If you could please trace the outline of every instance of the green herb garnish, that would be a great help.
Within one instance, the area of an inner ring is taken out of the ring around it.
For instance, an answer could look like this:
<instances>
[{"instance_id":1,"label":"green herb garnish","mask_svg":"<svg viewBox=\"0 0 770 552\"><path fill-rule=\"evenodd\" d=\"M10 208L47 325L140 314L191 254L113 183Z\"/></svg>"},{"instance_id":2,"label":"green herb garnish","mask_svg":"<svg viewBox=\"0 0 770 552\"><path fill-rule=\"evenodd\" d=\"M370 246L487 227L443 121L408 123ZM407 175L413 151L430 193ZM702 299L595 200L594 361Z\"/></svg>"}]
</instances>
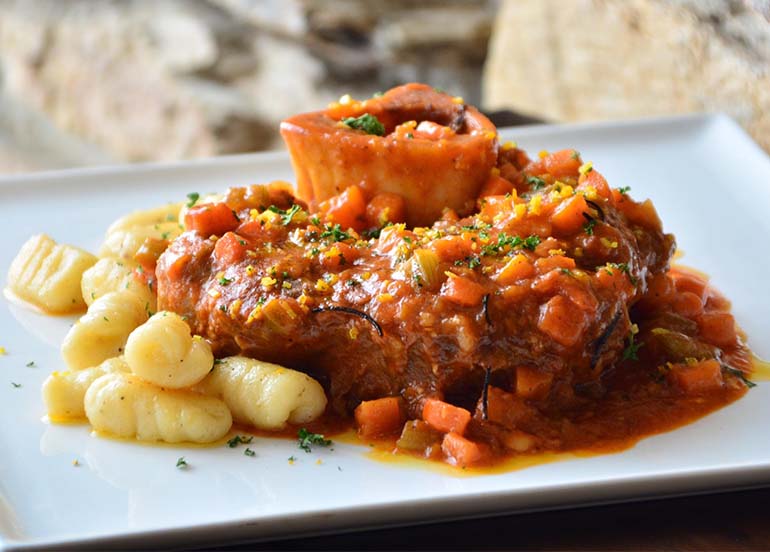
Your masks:
<instances>
[{"instance_id":1,"label":"green herb garnish","mask_svg":"<svg viewBox=\"0 0 770 552\"><path fill-rule=\"evenodd\" d=\"M623 195L627 194L631 189L631 187L630 186L627 186L623 187L617 188L618 192Z\"/></svg>"},{"instance_id":2,"label":"green herb garnish","mask_svg":"<svg viewBox=\"0 0 770 552\"><path fill-rule=\"evenodd\" d=\"M346 118L341 121L344 125L356 130L361 130L368 134L382 136L385 134L385 127L376 117L368 113L366 113L358 117L350 117Z\"/></svg>"},{"instance_id":3,"label":"green herb garnish","mask_svg":"<svg viewBox=\"0 0 770 552\"><path fill-rule=\"evenodd\" d=\"M200 198L200 194L196 192L191 192L193 193L189 193L185 196L188 198L188 202L186 203L186 207L190 208L194 206Z\"/></svg>"},{"instance_id":4,"label":"green herb garnish","mask_svg":"<svg viewBox=\"0 0 770 552\"><path fill-rule=\"evenodd\" d=\"M587 235L593 235L594 233L594 228L596 224L596 220L595 219L591 219L584 223L583 225L583 229Z\"/></svg>"},{"instance_id":5,"label":"green herb garnish","mask_svg":"<svg viewBox=\"0 0 770 552\"><path fill-rule=\"evenodd\" d=\"M635 333L630 333L628 337L628 344L623 352L622 359L625 360L638 360L638 351L645 343L639 342L635 342Z\"/></svg>"},{"instance_id":6,"label":"green herb garnish","mask_svg":"<svg viewBox=\"0 0 770 552\"><path fill-rule=\"evenodd\" d=\"M539 190L547 185L546 181L538 177L534 176L527 176L526 179L527 184L534 190Z\"/></svg>"},{"instance_id":7,"label":"green herb garnish","mask_svg":"<svg viewBox=\"0 0 770 552\"><path fill-rule=\"evenodd\" d=\"M179 469L186 469L189 467L187 461L186 463L185 457L179 457L176 463L176 467Z\"/></svg>"},{"instance_id":8,"label":"green herb garnish","mask_svg":"<svg viewBox=\"0 0 770 552\"><path fill-rule=\"evenodd\" d=\"M307 453L311 453L311 446L319 446L326 447L332 444L332 440L325 439L324 435L309 432L305 427L298 430L298 446Z\"/></svg>"},{"instance_id":9,"label":"green herb garnish","mask_svg":"<svg viewBox=\"0 0 770 552\"><path fill-rule=\"evenodd\" d=\"M227 443L228 447L232 448L236 448L240 444L249 444L253 441L253 436L246 437L244 436L237 435L231 439Z\"/></svg>"},{"instance_id":10,"label":"green herb garnish","mask_svg":"<svg viewBox=\"0 0 770 552\"><path fill-rule=\"evenodd\" d=\"M335 241L343 241L353 238L347 232L343 231L339 223L338 223L333 226L327 224L324 229L320 236L322 238L331 238Z\"/></svg>"},{"instance_id":11,"label":"green herb garnish","mask_svg":"<svg viewBox=\"0 0 770 552\"><path fill-rule=\"evenodd\" d=\"M252 457L256 456L256 452L249 448L246 448L244 451L244 455L247 456Z\"/></svg>"}]
</instances>

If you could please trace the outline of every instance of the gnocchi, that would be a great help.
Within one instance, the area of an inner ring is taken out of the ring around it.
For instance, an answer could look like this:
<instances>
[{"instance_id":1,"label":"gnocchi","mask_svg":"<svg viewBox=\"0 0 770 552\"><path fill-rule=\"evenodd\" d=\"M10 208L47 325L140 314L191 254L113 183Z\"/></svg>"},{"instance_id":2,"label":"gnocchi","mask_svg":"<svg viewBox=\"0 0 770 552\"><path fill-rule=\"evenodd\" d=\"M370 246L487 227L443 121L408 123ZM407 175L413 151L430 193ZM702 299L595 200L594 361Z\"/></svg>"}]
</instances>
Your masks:
<instances>
[{"instance_id":1,"label":"gnocchi","mask_svg":"<svg viewBox=\"0 0 770 552\"><path fill-rule=\"evenodd\" d=\"M210 345L200 336L192 336L188 325L180 316L172 312L162 311L154 315L144 324L135 329L128 337L125 349L126 360L132 372L144 380L163 387L176 388L188 387L201 381L211 370L214 360Z\"/></svg>"},{"instance_id":2,"label":"gnocchi","mask_svg":"<svg viewBox=\"0 0 770 552\"><path fill-rule=\"evenodd\" d=\"M327 401L323 388L317 381L304 373L273 364L238 356L226 358L216 364L211 372L195 389L207 395L219 397L227 404L236 422L248 424L260 429L277 430L284 428L287 423L298 424L310 422L318 417L324 412Z\"/></svg>"},{"instance_id":3,"label":"gnocchi","mask_svg":"<svg viewBox=\"0 0 770 552\"><path fill-rule=\"evenodd\" d=\"M112 257L125 260L133 260L135 256L147 239L172 240L181 234L182 230L177 221L120 228L108 232L99 252L99 257Z\"/></svg>"},{"instance_id":4,"label":"gnocchi","mask_svg":"<svg viewBox=\"0 0 770 552\"><path fill-rule=\"evenodd\" d=\"M70 370L62 372L53 372L45 381L42 388L43 396L49 418L54 421L60 421L80 419L85 417L84 397L89 386L98 378L109 373L128 372L128 367L122 356L105 360L102 364L81 370Z\"/></svg>"},{"instance_id":5,"label":"gnocchi","mask_svg":"<svg viewBox=\"0 0 770 552\"><path fill-rule=\"evenodd\" d=\"M142 226L151 226L157 224L172 222L177 220L183 205L182 203L172 203L166 205L150 209L137 211L125 215L114 221L107 231L108 234L122 230L128 230L135 227Z\"/></svg>"},{"instance_id":6,"label":"gnocchi","mask_svg":"<svg viewBox=\"0 0 770 552\"><path fill-rule=\"evenodd\" d=\"M97 261L96 257L81 249L71 246L57 243L47 235L41 234L32 237L24 244L11 264L8 275L8 285L10 290L20 298L51 313L63 313L76 311L84 308L85 304L80 291L80 282L83 273Z\"/></svg>"},{"instance_id":7,"label":"gnocchi","mask_svg":"<svg viewBox=\"0 0 770 552\"><path fill-rule=\"evenodd\" d=\"M64 339L61 348L62 355L68 367L75 370L96 366L105 360L119 355L122 353L130 333L148 319L146 304L135 294L125 291L107 293L92 303L87 312L70 330Z\"/></svg>"},{"instance_id":8,"label":"gnocchi","mask_svg":"<svg viewBox=\"0 0 770 552\"><path fill-rule=\"evenodd\" d=\"M84 399L85 413L94 430L120 437L149 441L209 443L224 437L232 426L232 416L224 402L216 398L204 396L188 390L172 390L159 388L131 374L111 373L99 377L89 386Z\"/></svg>"},{"instance_id":9,"label":"gnocchi","mask_svg":"<svg viewBox=\"0 0 770 552\"><path fill-rule=\"evenodd\" d=\"M110 292L121 291L129 291L139 296L149 310L155 311L157 301L155 293L148 286L144 285L135 278L133 272L138 265L132 261L109 258L103 258L83 273L81 281L81 290L83 299L89 306L96 300Z\"/></svg>"}]
</instances>

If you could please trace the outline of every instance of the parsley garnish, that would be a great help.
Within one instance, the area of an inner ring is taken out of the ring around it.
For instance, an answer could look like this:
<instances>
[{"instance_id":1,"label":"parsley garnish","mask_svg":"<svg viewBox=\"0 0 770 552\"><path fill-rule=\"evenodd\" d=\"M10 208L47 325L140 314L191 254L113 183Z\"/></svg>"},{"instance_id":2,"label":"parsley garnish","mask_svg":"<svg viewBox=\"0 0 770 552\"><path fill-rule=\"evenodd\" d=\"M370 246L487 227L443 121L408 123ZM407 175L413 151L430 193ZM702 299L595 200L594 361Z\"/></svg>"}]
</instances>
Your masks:
<instances>
[{"instance_id":1,"label":"parsley garnish","mask_svg":"<svg viewBox=\"0 0 770 552\"><path fill-rule=\"evenodd\" d=\"M256 455L255 451L249 448L246 448L244 451L244 455L251 457L257 456Z\"/></svg>"},{"instance_id":2,"label":"parsley garnish","mask_svg":"<svg viewBox=\"0 0 770 552\"><path fill-rule=\"evenodd\" d=\"M15 388L21 388L22 386L23 385L15 382L11 382L11 385Z\"/></svg>"},{"instance_id":3,"label":"parsley garnish","mask_svg":"<svg viewBox=\"0 0 770 552\"><path fill-rule=\"evenodd\" d=\"M590 220L583 224L583 228L586 234L589 235L593 235L594 233L594 227L596 224L596 220L594 219L590 219Z\"/></svg>"},{"instance_id":4,"label":"parsley garnish","mask_svg":"<svg viewBox=\"0 0 770 552\"><path fill-rule=\"evenodd\" d=\"M342 230L340 224L338 223L333 226L327 224L324 229L320 236L322 238L333 238L333 241L344 241L352 238L351 237L350 234Z\"/></svg>"},{"instance_id":5,"label":"parsley garnish","mask_svg":"<svg viewBox=\"0 0 770 552\"><path fill-rule=\"evenodd\" d=\"M311 446L319 446L326 447L332 444L332 441L327 439L322 434L310 433L305 427L298 430L298 446L307 453L311 453Z\"/></svg>"},{"instance_id":6,"label":"parsley garnish","mask_svg":"<svg viewBox=\"0 0 770 552\"><path fill-rule=\"evenodd\" d=\"M188 193L186 197L187 197L189 201L186 204L187 207L190 208L194 206L200 198L200 194L196 192L191 192L193 193Z\"/></svg>"},{"instance_id":7,"label":"parsley garnish","mask_svg":"<svg viewBox=\"0 0 770 552\"><path fill-rule=\"evenodd\" d=\"M623 195L627 194L631 189L631 187L629 186L624 186L626 187L617 188L618 192Z\"/></svg>"},{"instance_id":8,"label":"parsley garnish","mask_svg":"<svg viewBox=\"0 0 770 552\"><path fill-rule=\"evenodd\" d=\"M219 278L218 281L219 284L224 286L230 284L233 280L234 279L230 279L224 276L223 276Z\"/></svg>"},{"instance_id":9,"label":"parsley garnish","mask_svg":"<svg viewBox=\"0 0 770 552\"><path fill-rule=\"evenodd\" d=\"M638 360L638 350L645 344L641 342L635 343L635 334L630 333L628 337L628 344L624 350L622 357L623 360Z\"/></svg>"},{"instance_id":10,"label":"parsley garnish","mask_svg":"<svg viewBox=\"0 0 770 552\"><path fill-rule=\"evenodd\" d=\"M537 190L542 188L547 185L546 181L538 177L534 176L527 176L526 179L527 184L529 184L532 189Z\"/></svg>"},{"instance_id":11,"label":"parsley garnish","mask_svg":"<svg viewBox=\"0 0 770 552\"><path fill-rule=\"evenodd\" d=\"M176 467L179 469L186 469L188 468L188 464L185 459L185 457L179 457L176 463Z\"/></svg>"},{"instance_id":12,"label":"parsley garnish","mask_svg":"<svg viewBox=\"0 0 770 552\"><path fill-rule=\"evenodd\" d=\"M310 218L310 222L314 225L316 226L320 226L320 221L318 217L316 216L314 216Z\"/></svg>"},{"instance_id":13,"label":"parsley garnish","mask_svg":"<svg viewBox=\"0 0 770 552\"><path fill-rule=\"evenodd\" d=\"M27 363L26 362L26 367L35 367L36 365L35 361L31 361Z\"/></svg>"},{"instance_id":14,"label":"parsley garnish","mask_svg":"<svg viewBox=\"0 0 770 552\"><path fill-rule=\"evenodd\" d=\"M237 435L231 439L227 443L228 447L232 448L236 448L240 444L249 444L253 441L253 436L246 437L244 436Z\"/></svg>"},{"instance_id":15,"label":"parsley garnish","mask_svg":"<svg viewBox=\"0 0 770 552\"><path fill-rule=\"evenodd\" d=\"M350 117L346 118L341 121L344 125L356 130L361 130L368 134L382 136L385 134L385 127L376 117L368 113L366 113L358 117Z\"/></svg>"},{"instance_id":16,"label":"parsley garnish","mask_svg":"<svg viewBox=\"0 0 770 552\"><path fill-rule=\"evenodd\" d=\"M287 210L283 210L277 207L272 205L268 207L268 211L269 210L280 215L282 225L287 226L291 223L293 216L298 213L301 209L299 205L295 204Z\"/></svg>"},{"instance_id":17,"label":"parsley garnish","mask_svg":"<svg viewBox=\"0 0 770 552\"><path fill-rule=\"evenodd\" d=\"M540 236L535 235L531 235L524 239L523 247L527 249L533 251L541 242Z\"/></svg>"}]
</instances>

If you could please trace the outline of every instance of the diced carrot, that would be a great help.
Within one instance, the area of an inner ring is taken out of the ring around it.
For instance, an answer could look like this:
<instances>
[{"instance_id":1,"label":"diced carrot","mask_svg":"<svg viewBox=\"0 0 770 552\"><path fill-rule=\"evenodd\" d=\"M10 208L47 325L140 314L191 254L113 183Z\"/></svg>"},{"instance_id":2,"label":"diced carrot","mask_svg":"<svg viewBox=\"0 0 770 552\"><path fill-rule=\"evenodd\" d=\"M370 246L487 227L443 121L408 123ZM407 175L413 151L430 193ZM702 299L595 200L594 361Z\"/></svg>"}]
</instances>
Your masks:
<instances>
[{"instance_id":1,"label":"diced carrot","mask_svg":"<svg viewBox=\"0 0 770 552\"><path fill-rule=\"evenodd\" d=\"M737 335L734 317L728 312L704 312L698 319L698 323L701 336L708 342L722 348L733 347L737 342Z\"/></svg>"},{"instance_id":2,"label":"diced carrot","mask_svg":"<svg viewBox=\"0 0 770 552\"><path fill-rule=\"evenodd\" d=\"M516 392L518 396L528 399L541 399L545 397L550 389L553 378L553 375L528 366L520 366L516 368Z\"/></svg>"},{"instance_id":3,"label":"diced carrot","mask_svg":"<svg viewBox=\"0 0 770 552\"><path fill-rule=\"evenodd\" d=\"M582 163L578 151L571 149L565 149L550 154L544 158L544 162L547 172L557 178L572 176L578 177L578 170Z\"/></svg>"},{"instance_id":4,"label":"diced carrot","mask_svg":"<svg viewBox=\"0 0 770 552\"><path fill-rule=\"evenodd\" d=\"M579 194L571 197L565 200L558 205L552 216L551 220L552 226L555 232L560 235L567 235L575 233L581 230L586 221L583 213L590 212L584 197Z\"/></svg>"},{"instance_id":5,"label":"diced carrot","mask_svg":"<svg viewBox=\"0 0 770 552\"><path fill-rule=\"evenodd\" d=\"M559 269L563 269L570 270L576 267L575 259L561 255L553 255L551 256L539 258L535 262L535 266L540 274L544 274L552 270Z\"/></svg>"},{"instance_id":6,"label":"diced carrot","mask_svg":"<svg viewBox=\"0 0 770 552\"><path fill-rule=\"evenodd\" d=\"M359 252L356 248L344 243L338 242L333 244L320 255L319 259L321 266L327 269L337 269L343 266L350 265L359 256Z\"/></svg>"},{"instance_id":7,"label":"diced carrot","mask_svg":"<svg viewBox=\"0 0 770 552\"><path fill-rule=\"evenodd\" d=\"M454 432L450 432L445 435L441 447L443 452L449 462L455 465L462 466L469 466L477 463L484 459L485 455L484 451L480 445Z\"/></svg>"},{"instance_id":8,"label":"diced carrot","mask_svg":"<svg viewBox=\"0 0 770 552\"><path fill-rule=\"evenodd\" d=\"M440 293L444 297L448 300L460 305L468 307L480 304L485 293L484 288L479 284L467 278L455 275L451 275L443 284Z\"/></svg>"},{"instance_id":9,"label":"diced carrot","mask_svg":"<svg viewBox=\"0 0 770 552\"><path fill-rule=\"evenodd\" d=\"M530 278L535 275L535 270L533 265L525 255L519 253L509 260L498 273L495 280L502 285L509 285L515 282L526 278Z\"/></svg>"},{"instance_id":10,"label":"diced carrot","mask_svg":"<svg viewBox=\"0 0 770 552\"><path fill-rule=\"evenodd\" d=\"M683 391L687 393L697 394L712 391L721 388L723 384L723 380L720 363L714 359L708 359L692 365L684 364L679 364L673 365L671 370L668 374L669 379Z\"/></svg>"},{"instance_id":11,"label":"diced carrot","mask_svg":"<svg viewBox=\"0 0 770 552\"><path fill-rule=\"evenodd\" d=\"M214 250L214 254L218 261L226 266L234 264L240 261L245 257L246 251L246 241L233 232L228 232L217 241Z\"/></svg>"},{"instance_id":12,"label":"diced carrot","mask_svg":"<svg viewBox=\"0 0 770 552\"><path fill-rule=\"evenodd\" d=\"M435 251L441 261L448 262L463 259L472 253L472 242L459 236L449 236L437 239L428 246Z\"/></svg>"},{"instance_id":13,"label":"diced carrot","mask_svg":"<svg viewBox=\"0 0 770 552\"><path fill-rule=\"evenodd\" d=\"M672 305L675 312L687 318L694 318L703 313L703 302L700 296L688 291L675 294L672 301Z\"/></svg>"},{"instance_id":14,"label":"diced carrot","mask_svg":"<svg viewBox=\"0 0 770 552\"><path fill-rule=\"evenodd\" d=\"M504 178L492 174L488 179L485 184L484 184L478 197L499 196L503 196L509 193L513 190L513 184Z\"/></svg>"},{"instance_id":15,"label":"diced carrot","mask_svg":"<svg viewBox=\"0 0 770 552\"><path fill-rule=\"evenodd\" d=\"M685 272L678 270L671 271L671 276L678 292L690 292L702 299L705 297L707 285L707 280L703 277L689 272Z\"/></svg>"},{"instance_id":16,"label":"diced carrot","mask_svg":"<svg viewBox=\"0 0 770 552\"><path fill-rule=\"evenodd\" d=\"M471 419L471 413L466 409L452 405L441 400L428 398L424 404L422 414L422 419L438 430L445 433L452 432L462 435Z\"/></svg>"},{"instance_id":17,"label":"diced carrot","mask_svg":"<svg viewBox=\"0 0 770 552\"><path fill-rule=\"evenodd\" d=\"M391 434L400 430L403 423L403 416L401 406L401 400L397 397L387 397L374 400L361 402L354 412L355 419L358 427L358 432L361 437L366 438L378 437Z\"/></svg>"},{"instance_id":18,"label":"diced carrot","mask_svg":"<svg viewBox=\"0 0 770 552\"><path fill-rule=\"evenodd\" d=\"M367 223L369 228L378 228L383 226L387 223L398 223L406 221L407 211L407 207L406 202L402 196L394 193L383 192L374 196L369 202L366 207L366 215Z\"/></svg>"},{"instance_id":19,"label":"diced carrot","mask_svg":"<svg viewBox=\"0 0 770 552\"><path fill-rule=\"evenodd\" d=\"M593 168L586 176L579 188L592 187L596 190L598 195L606 199L612 197L611 190L605 178L597 171Z\"/></svg>"},{"instance_id":20,"label":"diced carrot","mask_svg":"<svg viewBox=\"0 0 770 552\"><path fill-rule=\"evenodd\" d=\"M205 236L215 235L220 236L235 229L238 225L239 221L236 215L228 205L224 203L214 203L195 206L189 209L185 216L185 227L189 230L194 230Z\"/></svg>"},{"instance_id":21,"label":"diced carrot","mask_svg":"<svg viewBox=\"0 0 770 552\"><path fill-rule=\"evenodd\" d=\"M501 213L508 213L514 209L514 205L517 198L516 194L511 190L511 196L501 195L491 195L478 199L478 205L480 210L479 214L485 218L491 218Z\"/></svg>"},{"instance_id":22,"label":"diced carrot","mask_svg":"<svg viewBox=\"0 0 770 552\"><path fill-rule=\"evenodd\" d=\"M328 219L334 223L338 223L344 229L353 228L360 231L364 229L367 223L366 216L366 203L364 195L360 187L352 185L340 194L325 201L319 206L322 212L325 212Z\"/></svg>"},{"instance_id":23,"label":"diced carrot","mask_svg":"<svg viewBox=\"0 0 770 552\"><path fill-rule=\"evenodd\" d=\"M541 307L538 322L538 328L554 340L564 346L572 346L578 341L586 325L586 317L582 310L576 308L573 302L557 294Z\"/></svg>"}]
</instances>

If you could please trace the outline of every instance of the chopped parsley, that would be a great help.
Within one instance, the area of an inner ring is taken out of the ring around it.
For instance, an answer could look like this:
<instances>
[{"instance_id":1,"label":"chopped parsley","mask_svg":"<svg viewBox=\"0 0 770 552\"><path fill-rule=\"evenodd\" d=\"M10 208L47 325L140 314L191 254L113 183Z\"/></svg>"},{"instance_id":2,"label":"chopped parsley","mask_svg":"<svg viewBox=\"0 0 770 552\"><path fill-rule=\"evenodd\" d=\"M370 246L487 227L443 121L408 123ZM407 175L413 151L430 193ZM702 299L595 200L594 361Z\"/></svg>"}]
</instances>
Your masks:
<instances>
[{"instance_id":1,"label":"chopped parsley","mask_svg":"<svg viewBox=\"0 0 770 552\"><path fill-rule=\"evenodd\" d=\"M406 134L406 138L411 139L415 138L414 137L413 133L410 132Z\"/></svg>"},{"instance_id":2,"label":"chopped parsley","mask_svg":"<svg viewBox=\"0 0 770 552\"><path fill-rule=\"evenodd\" d=\"M514 249L519 247L523 247L530 250L534 250L541 241L539 236L535 235L531 235L523 239L518 236L509 236L502 232L498 236L496 243L489 244L482 247L482 255L495 255L501 253L507 248Z\"/></svg>"},{"instance_id":3,"label":"chopped parsley","mask_svg":"<svg viewBox=\"0 0 770 552\"><path fill-rule=\"evenodd\" d=\"M327 238L332 238L333 241L343 241L353 238L347 232L343 231L339 223L338 223L333 226L329 225L325 225L324 230L320 236L322 239Z\"/></svg>"},{"instance_id":4,"label":"chopped parsley","mask_svg":"<svg viewBox=\"0 0 770 552\"><path fill-rule=\"evenodd\" d=\"M320 219L316 216L314 216L310 218L310 222L314 225L316 226L320 226Z\"/></svg>"},{"instance_id":5,"label":"chopped parsley","mask_svg":"<svg viewBox=\"0 0 770 552\"><path fill-rule=\"evenodd\" d=\"M193 193L189 193L185 196L188 198L188 202L186 204L187 207L190 208L194 206L200 198L200 194L196 192L191 192Z\"/></svg>"},{"instance_id":6,"label":"chopped parsley","mask_svg":"<svg viewBox=\"0 0 770 552\"><path fill-rule=\"evenodd\" d=\"M631 189L631 187L630 186L627 186L623 187L617 188L618 192L622 195L624 195L628 193Z\"/></svg>"},{"instance_id":7,"label":"chopped parsley","mask_svg":"<svg viewBox=\"0 0 770 552\"><path fill-rule=\"evenodd\" d=\"M635 342L635 333L630 333L628 337L628 343L626 347L623 352L622 359L625 360L638 360L638 350L645 344L641 342Z\"/></svg>"},{"instance_id":8,"label":"chopped parsley","mask_svg":"<svg viewBox=\"0 0 770 552\"><path fill-rule=\"evenodd\" d=\"M252 457L256 456L256 452L249 448L246 448L244 451L244 455L247 456Z\"/></svg>"},{"instance_id":9,"label":"chopped parsley","mask_svg":"<svg viewBox=\"0 0 770 552\"><path fill-rule=\"evenodd\" d=\"M176 463L176 468L181 469L187 469L189 466L185 459L184 455L183 457L179 457Z\"/></svg>"},{"instance_id":10,"label":"chopped parsley","mask_svg":"<svg viewBox=\"0 0 770 552\"><path fill-rule=\"evenodd\" d=\"M228 441L227 444L229 448L236 448L240 444L250 444L253 440L253 436L246 437L244 436L237 435Z\"/></svg>"},{"instance_id":11,"label":"chopped parsley","mask_svg":"<svg viewBox=\"0 0 770 552\"><path fill-rule=\"evenodd\" d=\"M594 233L594 228L596 224L596 220L595 219L591 219L584 223L583 225L583 229L587 235L593 235Z\"/></svg>"},{"instance_id":12,"label":"chopped parsley","mask_svg":"<svg viewBox=\"0 0 770 552\"><path fill-rule=\"evenodd\" d=\"M312 451L311 447L316 446L327 447L333 443L330 439L325 439L324 435L309 432L305 427L298 430L298 447L308 453Z\"/></svg>"},{"instance_id":13,"label":"chopped parsley","mask_svg":"<svg viewBox=\"0 0 770 552\"><path fill-rule=\"evenodd\" d=\"M287 210L283 210L277 207L272 205L268 207L268 211L269 210L280 215L282 225L287 226L291 223L292 219L301 209L299 205L294 204Z\"/></svg>"},{"instance_id":14,"label":"chopped parsley","mask_svg":"<svg viewBox=\"0 0 770 552\"><path fill-rule=\"evenodd\" d=\"M26 367L36 367L36 365L35 361L31 361L27 363L26 362Z\"/></svg>"},{"instance_id":15,"label":"chopped parsley","mask_svg":"<svg viewBox=\"0 0 770 552\"><path fill-rule=\"evenodd\" d=\"M572 152L570 156L572 160L578 160L580 157L580 153L576 150L572 150Z\"/></svg>"},{"instance_id":16,"label":"chopped parsley","mask_svg":"<svg viewBox=\"0 0 770 552\"><path fill-rule=\"evenodd\" d=\"M527 176L526 179L527 184L534 190L539 190L547 185L546 181L541 178L534 176Z\"/></svg>"},{"instance_id":17,"label":"chopped parsley","mask_svg":"<svg viewBox=\"0 0 770 552\"><path fill-rule=\"evenodd\" d=\"M233 280L234 279L230 279L224 276L222 276L218 279L218 283L223 286L230 284Z\"/></svg>"},{"instance_id":18,"label":"chopped parsley","mask_svg":"<svg viewBox=\"0 0 770 552\"><path fill-rule=\"evenodd\" d=\"M358 117L349 117L342 120L342 123L352 129L364 131L367 134L382 136L385 134L385 127L376 117L368 113L366 113Z\"/></svg>"},{"instance_id":19,"label":"chopped parsley","mask_svg":"<svg viewBox=\"0 0 770 552\"><path fill-rule=\"evenodd\" d=\"M22 386L22 384L14 382L11 382L11 385L15 388L21 388Z\"/></svg>"}]
</instances>

